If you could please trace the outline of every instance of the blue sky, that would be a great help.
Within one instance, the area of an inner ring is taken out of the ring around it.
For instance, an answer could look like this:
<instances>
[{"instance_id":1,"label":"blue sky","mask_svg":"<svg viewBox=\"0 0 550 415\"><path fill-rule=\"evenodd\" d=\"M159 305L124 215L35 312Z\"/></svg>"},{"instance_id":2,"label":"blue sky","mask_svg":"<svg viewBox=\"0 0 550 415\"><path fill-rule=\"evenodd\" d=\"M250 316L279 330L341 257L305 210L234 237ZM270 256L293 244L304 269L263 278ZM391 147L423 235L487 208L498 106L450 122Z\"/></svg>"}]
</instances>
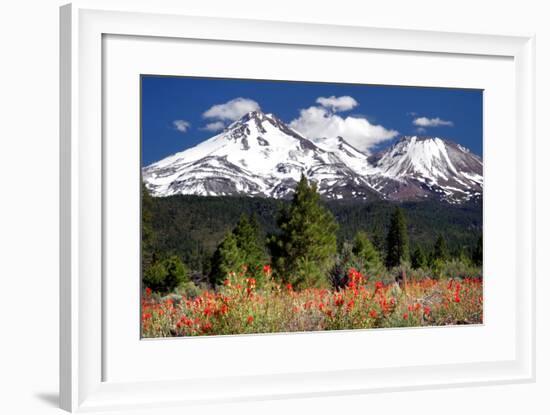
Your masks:
<instances>
[{"instance_id":1,"label":"blue sky","mask_svg":"<svg viewBox=\"0 0 550 415\"><path fill-rule=\"evenodd\" d=\"M217 134L221 128L249 109L261 108L265 113L273 113L307 136L320 135L341 135L361 150L372 153L389 145L403 135L426 135L450 139L468 148L478 155L482 155L482 90L475 90L322 83L152 76L142 76L142 164L147 165L164 157L193 146Z\"/></svg>"}]
</instances>

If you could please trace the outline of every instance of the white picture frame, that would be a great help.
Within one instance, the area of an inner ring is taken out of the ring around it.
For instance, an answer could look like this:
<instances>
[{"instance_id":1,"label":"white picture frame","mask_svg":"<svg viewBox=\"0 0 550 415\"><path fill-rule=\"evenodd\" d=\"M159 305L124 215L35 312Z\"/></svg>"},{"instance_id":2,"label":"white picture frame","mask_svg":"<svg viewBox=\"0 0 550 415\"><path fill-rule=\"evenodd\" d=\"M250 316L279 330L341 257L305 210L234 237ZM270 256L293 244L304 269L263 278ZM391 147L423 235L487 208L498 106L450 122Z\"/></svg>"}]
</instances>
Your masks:
<instances>
[{"instance_id":1,"label":"white picture frame","mask_svg":"<svg viewBox=\"0 0 550 415\"><path fill-rule=\"evenodd\" d=\"M106 5L83 1L61 7L61 259L60 350L61 374L60 397L61 407L69 411L120 410L145 407L167 407L199 402L215 402L294 397L307 397L463 385L490 384L533 381L535 376L534 249L534 37L530 34L513 36L419 31L415 30L356 27L213 18L157 13L111 2ZM515 314L515 358L501 361L485 361L468 363L350 370L323 369L313 372L233 376L133 382L105 382L105 343L102 339L107 316L104 310L105 285L104 280L104 205L103 85L103 39L109 35L138 36L142 37L279 44L291 47L308 46L499 57L513 59L515 76L515 137L523 143L516 150L515 246L516 264L514 277L516 285Z\"/></svg>"}]
</instances>

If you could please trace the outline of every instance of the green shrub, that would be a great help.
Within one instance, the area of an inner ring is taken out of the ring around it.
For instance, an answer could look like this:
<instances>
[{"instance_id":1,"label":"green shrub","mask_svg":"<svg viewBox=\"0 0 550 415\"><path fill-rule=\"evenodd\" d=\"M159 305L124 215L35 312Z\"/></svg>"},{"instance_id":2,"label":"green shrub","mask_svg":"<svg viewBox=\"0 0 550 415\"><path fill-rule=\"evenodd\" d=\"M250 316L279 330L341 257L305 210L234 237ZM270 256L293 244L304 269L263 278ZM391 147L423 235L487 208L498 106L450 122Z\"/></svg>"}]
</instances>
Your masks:
<instances>
[{"instance_id":1,"label":"green shrub","mask_svg":"<svg viewBox=\"0 0 550 415\"><path fill-rule=\"evenodd\" d=\"M345 287L348 281L348 273L350 268L354 268L362 272L364 272L363 262L354 254L352 245L348 243L344 243L340 252L336 258L335 263L329 273L329 279L332 287L336 289Z\"/></svg>"},{"instance_id":2,"label":"green shrub","mask_svg":"<svg viewBox=\"0 0 550 415\"><path fill-rule=\"evenodd\" d=\"M164 293L168 293L173 291L177 286L186 281L188 281L188 272L182 261L176 256L172 256L165 259L154 263L144 272L143 279L143 286L149 288L155 292Z\"/></svg>"},{"instance_id":3,"label":"green shrub","mask_svg":"<svg viewBox=\"0 0 550 415\"><path fill-rule=\"evenodd\" d=\"M434 279L439 279L443 278L444 274L445 262L443 259L433 259L431 262L431 268L432 274Z\"/></svg>"},{"instance_id":4,"label":"green shrub","mask_svg":"<svg viewBox=\"0 0 550 415\"><path fill-rule=\"evenodd\" d=\"M203 290L193 282L191 281L186 281L181 284L177 287L176 292L177 294L182 296L183 297L192 299L201 295Z\"/></svg>"},{"instance_id":5,"label":"green shrub","mask_svg":"<svg viewBox=\"0 0 550 415\"><path fill-rule=\"evenodd\" d=\"M441 272L444 277L451 278L482 278L482 272L481 268L473 265L467 261L462 261L458 259L454 259L445 262L442 267Z\"/></svg>"}]
</instances>

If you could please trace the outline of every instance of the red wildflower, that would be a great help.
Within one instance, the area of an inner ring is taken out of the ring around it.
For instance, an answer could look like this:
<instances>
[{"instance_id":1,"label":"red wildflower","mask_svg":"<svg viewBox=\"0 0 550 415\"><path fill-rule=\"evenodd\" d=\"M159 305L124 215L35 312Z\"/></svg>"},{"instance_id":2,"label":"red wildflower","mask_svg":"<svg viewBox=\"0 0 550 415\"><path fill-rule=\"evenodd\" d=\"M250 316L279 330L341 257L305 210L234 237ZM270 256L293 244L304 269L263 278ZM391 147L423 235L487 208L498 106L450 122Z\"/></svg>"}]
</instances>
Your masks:
<instances>
[{"instance_id":1,"label":"red wildflower","mask_svg":"<svg viewBox=\"0 0 550 415\"><path fill-rule=\"evenodd\" d=\"M377 310L372 309L374 310L370 310L369 315L370 317L375 319L375 317L376 319L378 315L376 311Z\"/></svg>"},{"instance_id":2,"label":"red wildflower","mask_svg":"<svg viewBox=\"0 0 550 415\"><path fill-rule=\"evenodd\" d=\"M142 318L143 320L147 320L151 318L152 318L152 314L150 313L143 313Z\"/></svg>"},{"instance_id":3,"label":"red wildflower","mask_svg":"<svg viewBox=\"0 0 550 415\"><path fill-rule=\"evenodd\" d=\"M207 332L211 330L212 328L212 324L210 322L206 322L201 326L201 330L204 332Z\"/></svg>"},{"instance_id":4,"label":"red wildflower","mask_svg":"<svg viewBox=\"0 0 550 415\"><path fill-rule=\"evenodd\" d=\"M194 326L193 325L193 320L190 319L185 316L182 316L177 324L177 326L178 328L183 326L184 325L188 327Z\"/></svg>"},{"instance_id":5,"label":"red wildflower","mask_svg":"<svg viewBox=\"0 0 550 415\"><path fill-rule=\"evenodd\" d=\"M354 268L350 268L348 271L348 277L349 281L348 283L348 287L354 289L358 286L359 286L365 282L365 278L359 271Z\"/></svg>"},{"instance_id":6,"label":"red wildflower","mask_svg":"<svg viewBox=\"0 0 550 415\"><path fill-rule=\"evenodd\" d=\"M247 318L247 323L250 324L254 321L254 317L250 315Z\"/></svg>"},{"instance_id":7,"label":"red wildflower","mask_svg":"<svg viewBox=\"0 0 550 415\"><path fill-rule=\"evenodd\" d=\"M263 266L263 270L264 274L265 274L269 275L271 272L272 271L270 265L268 264Z\"/></svg>"},{"instance_id":8,"label":"red wildflower","mask_svg":"<svg viewBox=\"0 0 550 415\"><path fill-rule=\"evenodd\" d=\"M146 297L150 297L152 293L152 291L148 286L146 289L145 287L145 291Z\"/></svg>"},{"instance_id":9,"label":"red wildflower","mask_svg":"<svg viewBox=\"0 0 550 415\"><path fill-rule=\"evenodd\" d=\"M409 316L408 313L404 313L403 315L403 319L407 320Z\"/></svg>"}]
</instances>

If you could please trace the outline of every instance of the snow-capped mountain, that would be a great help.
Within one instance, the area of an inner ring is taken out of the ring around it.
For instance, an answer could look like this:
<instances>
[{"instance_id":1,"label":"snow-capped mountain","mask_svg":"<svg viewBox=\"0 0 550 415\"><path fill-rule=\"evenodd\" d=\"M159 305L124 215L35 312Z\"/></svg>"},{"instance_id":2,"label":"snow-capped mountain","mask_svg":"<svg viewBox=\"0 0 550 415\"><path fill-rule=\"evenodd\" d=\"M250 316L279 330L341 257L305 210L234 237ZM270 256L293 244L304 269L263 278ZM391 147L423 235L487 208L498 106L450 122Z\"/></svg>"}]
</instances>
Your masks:
<instances>
[{"instance_id":1,"label":"snow-capped mountain","mask_svg":"<svg viewBox=\"0 0 550 415\"><path fill-rule=\"evenodd\" d=\"M465 201L482 194L482 160L464 148L453 143L436 138L407 137L402 139L383 153L370 157L352 146L341 137L308 139L271 114L253 111L227 127L219 134L193 147L149 165L142 170L143 180L153 196L165 196L183 194L218 196L225 195L241 195L283 198L290 196L302 173L309 179L317 183L319 191L327 199L353 199L368 200L377 199L410 200L433 196L453 202Z\"/></svg>"},{"instance_id":2,"label":"snow-capped mountain","mask_svg":"<svg viewBox=\"0 0 550 415\"><path fill-rule=\"evenodd\" d=\"M483 164L481 158L464 147L452 142L438 138L413 136L401 138L398 142L383 152L368 159L377 172L371 176L371 182L376 189L392 200L413 200L435 196L448 202L457 203L463 202L481 197L483 190Z\"/></svg>"}]
</instances>

